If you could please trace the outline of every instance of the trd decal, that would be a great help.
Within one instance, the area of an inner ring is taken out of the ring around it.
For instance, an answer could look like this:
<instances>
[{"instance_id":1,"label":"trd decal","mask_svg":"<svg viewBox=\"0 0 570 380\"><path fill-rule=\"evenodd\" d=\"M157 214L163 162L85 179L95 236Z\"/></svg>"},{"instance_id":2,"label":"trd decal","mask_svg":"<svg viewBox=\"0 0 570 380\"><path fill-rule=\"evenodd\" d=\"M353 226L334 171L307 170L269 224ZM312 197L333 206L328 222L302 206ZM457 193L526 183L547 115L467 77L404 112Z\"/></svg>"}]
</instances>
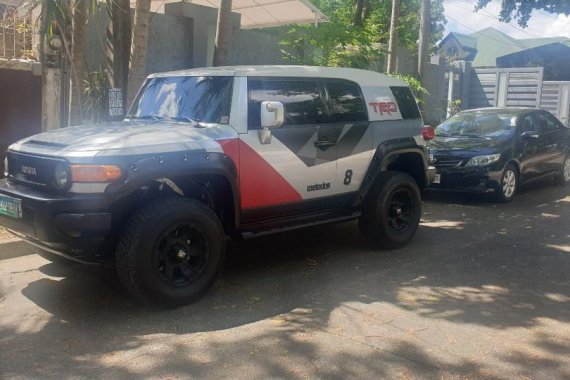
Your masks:
<instances>
[{"instance_id":1,"label":"trd decal","mask_svg":"<svg viewBox=\"0 0 570 380\"><path fill-rule=\"evenodd\" d=\"M330 183L327 183L323 182L323 183L311 185L307 186L307 192L322 190L329 189L330 187Z\"/></svg>"},{"instance_id":2,"label":"trd decal","mask_svg":"<svg viewBox=\"0 0 570 380\"><path fill-rule=\"evenodd\" d=\"M371 102L370 101L369 106L373 107L375 113L380 113L378 114L382 115L386 112L389 116L390 115L394 112L398 112L398 110L397 106L395 102L390 101L388 102Z\"/></svg>"}]
</instances>

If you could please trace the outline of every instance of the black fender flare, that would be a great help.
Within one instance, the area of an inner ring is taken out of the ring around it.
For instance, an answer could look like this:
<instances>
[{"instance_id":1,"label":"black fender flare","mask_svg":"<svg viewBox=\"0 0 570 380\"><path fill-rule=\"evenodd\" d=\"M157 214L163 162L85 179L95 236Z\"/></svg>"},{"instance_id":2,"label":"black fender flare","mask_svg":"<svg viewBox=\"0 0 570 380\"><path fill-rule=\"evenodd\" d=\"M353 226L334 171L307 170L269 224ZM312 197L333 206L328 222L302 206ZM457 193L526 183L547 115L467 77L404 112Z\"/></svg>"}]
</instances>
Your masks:
<instances>
[{"instance_id":1,"label":"black fender flare","mask_svg":"<svg viewBox=\"0 0 570 380\"><path fill-rule=\"evenodd\" d=\"M386 164L392 156L408 153L414 153L419 154L422 159L426 184L428 183L427 173L428 167L428 161L425 147L421 146L416 143L415 139L410 137L411 138L402 138L391 140L387 140L383 142L377 147L359 190L359 201L362 202L369 192L376 178L384 169Z\"/></svg>"},{"instance_id":2,"label":"black fender flare","mask_svg":"<svg viewBox=\"0 0 570 380\"><path fill-rule=\"evenodd\" d=\"M150 181L159 179L202 174L218 175L226 179L231 186L234 210L234 226L239 229L241 204L241 199L238 182L238 170L233 160L225 154L216 152L188 152L163 153L144 157L136 157L124 162L123 168L125 173L125 180L121 182L112 184L108 187L106 192L113 194L115 201L129 196Z\"/></svg>"}]
</instances>

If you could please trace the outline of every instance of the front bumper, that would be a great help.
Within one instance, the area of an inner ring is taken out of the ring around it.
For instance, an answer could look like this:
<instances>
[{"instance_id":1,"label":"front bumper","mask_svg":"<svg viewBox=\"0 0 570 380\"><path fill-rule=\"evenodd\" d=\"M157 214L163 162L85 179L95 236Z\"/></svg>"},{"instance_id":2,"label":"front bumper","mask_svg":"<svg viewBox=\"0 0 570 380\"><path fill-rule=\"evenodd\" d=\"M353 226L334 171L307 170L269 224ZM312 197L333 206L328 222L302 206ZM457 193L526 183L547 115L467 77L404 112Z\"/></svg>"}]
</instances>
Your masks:
<instances>
[{"instance_id":1,"label":"front bumper","mask_svg":"<svg viewBox=\"0 0 570 380\"><path fill-rule=\"evenodd\" d=\"M14 232L32 244L50 251L54 251L81 261L92 262L103 262L106 258L102 248L111 229L111 223L110 200L107 195L79 195L46 193L26 186L11 183L3 178L0 182L0 194L21 200L22 212L22 219L16 219L0 214L0 225Z\"/></svg>"},{"instance_id":2,"label":"front bumper","mask_svg":"<svg viewBox=\"0 0 570 380\"><path fill-rule=\"evenodd\" d=\"M464 192L491 192L499 189L502 176L502 170L494 170L488 167L463 167L441 168L435 167L436 176L436 180L432 181L429 188L431 190L453 191Z\"/></svg>"}]
</instances>

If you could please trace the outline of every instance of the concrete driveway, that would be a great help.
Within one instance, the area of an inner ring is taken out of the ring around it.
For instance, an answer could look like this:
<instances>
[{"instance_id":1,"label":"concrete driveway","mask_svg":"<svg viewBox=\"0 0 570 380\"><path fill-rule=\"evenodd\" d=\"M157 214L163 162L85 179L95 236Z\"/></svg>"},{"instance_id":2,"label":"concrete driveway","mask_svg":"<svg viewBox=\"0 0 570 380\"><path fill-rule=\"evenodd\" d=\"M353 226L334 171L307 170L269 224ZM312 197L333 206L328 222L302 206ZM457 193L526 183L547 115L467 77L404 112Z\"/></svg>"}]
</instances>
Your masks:
<instances>
[{"instance_id":1,"label":"concrete driveway","mask_svg":"<svg viewBox=\"0 0 570 380\"><path fill-rule=\"evenodd\" d=\"M134 377L173 378L400 378L570 379L570 189L546 185L524 190L512 204L494 205L482 199L468 200L458 196L431 194L425 204L423 221L417 236L409 246L397 251L379 252L369 249L361 239L356 224L329 226L257 239L229 247L229 258L222 276L204 300L183 308L167 311L133 306L113 276L73 265L54 265L36 255L21 256L28 248L17 242L0 244L0 378L130 378Z\"/></svg>"}]
</instances>

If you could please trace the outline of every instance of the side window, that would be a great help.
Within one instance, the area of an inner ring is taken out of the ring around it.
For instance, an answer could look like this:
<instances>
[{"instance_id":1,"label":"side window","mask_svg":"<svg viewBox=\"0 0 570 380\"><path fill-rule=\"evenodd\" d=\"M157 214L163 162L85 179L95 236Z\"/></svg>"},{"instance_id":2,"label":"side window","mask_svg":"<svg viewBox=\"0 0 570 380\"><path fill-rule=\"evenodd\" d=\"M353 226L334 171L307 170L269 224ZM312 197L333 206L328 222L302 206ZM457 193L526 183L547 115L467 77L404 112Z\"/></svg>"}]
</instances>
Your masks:
<instances>
[{"instance_id":1,"label":"side window","mask_svg":"<svg viewBox=\"0 0 570 380\"><path fill-rule=\"evenodd\" d=\"M411 91L408 87L400 86L392 86L390 88L396 100L398 107L403 119L420 119L421 117L416 99L414 97Z\"/></svg>"},{"instance_id":2,"label":"side window","mask_svg":"<svg viewBox=\"0 0 570 380\"><path fill-rule=\"evenodd\" d=\"M532 115L528 114L522 118L520 122L521 128L521 133L528 132L540 132L540 129L535 122L535 118Z\"/></svg>"},{"instance_id":3,"label":"side window","mask_svg":"<svg viewBox=\"0 0 570 380\"><path fill-rule=\"evenodd\" d=\"M326 79L325 83L332 105L331 122L351 122L368 121L368 116L366 106L359 85L351 81L336 79Z\"/></svg>"},{"instance_id":4,"label":"side window","mask_svg":"<svg viewBox=\"0 0 570 380\"><path fill-rule=\"evenodd\" d=\"M284 126L289 126L313 124L317 124L325 122L325 110L318 84L316 79L276 78L264 78L250 77L248 80L248 125L250 129L261 129L260 116L261 102L266 101L278 101L284 103L285 117L285 121Z\"/></svg>"},{"instance_id":5,"label":"side window","mask_svg":"<svg viewBox=\"0 0 570 380\"><path fill-rule=\"evenodd\" d=\"M541 112L539 113L538 114L538 118L543 132L548 132L558 130L560 126L553 116L545 112Z\"/></svg>"}]
</instances>

